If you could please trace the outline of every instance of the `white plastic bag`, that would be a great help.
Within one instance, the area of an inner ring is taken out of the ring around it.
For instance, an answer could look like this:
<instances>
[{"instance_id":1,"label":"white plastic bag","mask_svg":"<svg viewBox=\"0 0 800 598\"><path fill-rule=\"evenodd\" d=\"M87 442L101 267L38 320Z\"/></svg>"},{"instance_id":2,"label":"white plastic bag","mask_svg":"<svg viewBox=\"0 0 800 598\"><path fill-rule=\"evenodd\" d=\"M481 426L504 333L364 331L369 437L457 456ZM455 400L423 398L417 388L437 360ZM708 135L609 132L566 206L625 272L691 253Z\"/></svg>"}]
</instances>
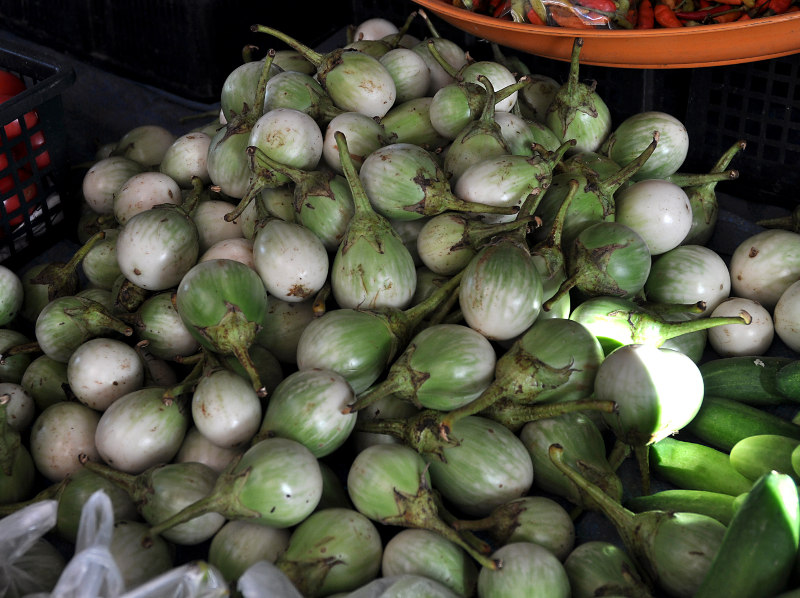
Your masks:
<instances>
[{"instance_id":1,"label":"white plastic bag","mask_svg":"<svg viewBox=\"0 0 800 598\"><path fill-rule=\"evenodd\" d=\"M221 573L213 566L204 562L196 562L183 565L166 572L139 586L118 598L222 598L230 595L229 589Z\"/></svg>"},{"instance_id":2,"label":"white plastic bag","mask_svg":"<svg viewBox=\"0 0 800 598\"><path fill-rule=\"evenodd\" d=\"M237 588L245 598L262 598L266 596L273 598L303 598L302 594L295 587L286 575L274 564L266 560L262 560L251 565L240 577L237 583Z\"/></svg>"},{"instance_id":3,"label":"white plastic bag","mask_svg":"<svg viewBox=\"0 0 800 598\"><path fill-rule=\"evenodd\" d=\"M438 581L415 574L403 574L395 576L378 578L347 595L348 598L458 598L458 594Z\"/></svg>"},{"instance_id":4,"label":"white plastic bag","mask_svg":"<svg viewBox=\"0 0 800 598\"><path fill-rule=\"evenodd\" d=\"M87 500L82 509L74 555L62 573L49 598L118 598L124 591L124 580L109 549L114 526L114 516L111 500L104 491L98 490Z\"/></svg>"},{"instance_id":5,"label":"white plastic bag","mask_svg":"<svg viewBox=\"0 0 800 598\"><path fill-rule=\"evenodd\" d=\"M42 537L56 525L58 501L52 500L44 500L32 504L12 514L0 519L0 597L15 598L37 592L49 590L52 586L43 572L52 571L52 560L39 566L25 555L39 542L43 542ZM60 564L63 568L63 559Z\"/></svg>"}]
</instances>

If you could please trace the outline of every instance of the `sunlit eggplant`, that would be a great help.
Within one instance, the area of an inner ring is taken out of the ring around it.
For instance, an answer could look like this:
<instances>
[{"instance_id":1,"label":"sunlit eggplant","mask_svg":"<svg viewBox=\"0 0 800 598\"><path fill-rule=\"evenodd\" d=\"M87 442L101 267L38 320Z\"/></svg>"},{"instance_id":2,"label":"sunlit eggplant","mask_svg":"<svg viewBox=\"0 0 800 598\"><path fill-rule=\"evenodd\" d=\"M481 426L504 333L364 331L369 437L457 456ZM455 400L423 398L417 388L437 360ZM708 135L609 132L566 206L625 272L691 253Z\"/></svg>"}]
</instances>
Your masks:
<instances>
[{"instance_id":1,"label":"sunlit eggplant","mask_svg":"<svg viewBox=\"0 0 800 598\"><path fill-rule=\"evenodd\" d=\"M461 199L475 203L479 202L497 206L518 207L531 195L543 194L549 188L553 175L553 170L573 143L569 140L552 153L545 150L533 151L527 155L517 155L511 154L488 158L472 164L464 170L453 188L454 193Z\"/></svg>"},{"instance_id":2,"label":"sunlit eggplant","mask_svg":"<svg viewBox=\"0 0 800 598\"><path fill-rule=\"evenodd\" d=\"M393 142L393 137L385 131L381 120L373 118L358 112L344 112L331 120L325 127L323 146L323 156L325 164L339 174L345 174L341 161L335 137L336 132L341 132L346 138L350 157L357 172L360 172L364 160L373 152Z\"/></svg>"},{"instance_id":3,"label":"sunlit eggplant","mask_svg":"<svg viewBox=\"0 0 800 598\"><path fill-rule=\"evenodd\" d=\"M606 354L621 346L629 344L650 344L657 347L663 346L667 340L683 335L690 334L716 326L734 324L747 324L750 314L732 317L696 318L689 320L671 321L638 305L631 300L619 297L597 296L585 300L575 307L569 317L585 326L597 336Z\"/></svg>"},{"instance_id":4,"label":"sunlit eggplant","mask_svg":"<svg viewBox=\"0 0 800 598\"><path fill-rule=\"evenodd\" d=\"M389 72L395 82L396 94L396 103L400 103L426 96L430 85L430 71L427 64L421 56L409 48L398 47L390 50L378 58Z\"/></svg>"},{"instance_id":5,"label":"sunlit eggplant","mask_svg":"<svg viewBox=\"0 0 800 598\"><path fill-rule=\"evenodd\" d=\"M599 366L595 379L594 394L596 398L616 401L618 408L614 414L603 414L603 418L612 430L619 441L632 447L639 463L645 489L649 488L647 449L649 445L680 430L694 418L702 405L704 393L703 379L698 367L688 356L670 349L659 348L646 344L631 344L622 346L609 354Z\"/></svg>"},{"instance_id":6,"label":"sunlit eggplant","mask_svg":"<svg viewBox=\"0 0 800 598\"><path fill-rule=\"evenodd\" d=\"M196 262L200 252L200 239L197 227L187 211L182 207L165 204L139 213L132 217L121 230L116 245L118 263L121 271L129 281L144 289L152 291L161 291L177 285L181 279Z\"/></svg>"}]
</instances>

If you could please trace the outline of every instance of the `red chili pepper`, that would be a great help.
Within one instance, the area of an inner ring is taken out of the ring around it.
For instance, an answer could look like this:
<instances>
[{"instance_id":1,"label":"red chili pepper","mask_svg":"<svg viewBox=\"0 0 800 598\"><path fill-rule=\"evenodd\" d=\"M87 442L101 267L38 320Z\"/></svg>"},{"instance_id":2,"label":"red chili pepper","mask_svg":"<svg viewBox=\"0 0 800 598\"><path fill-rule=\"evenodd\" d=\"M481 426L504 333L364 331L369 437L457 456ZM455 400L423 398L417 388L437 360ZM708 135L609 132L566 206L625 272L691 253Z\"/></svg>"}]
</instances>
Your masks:
<instances>
[{"instance_id":1,"label":"red chili pepper","mask_svg":"<svg viewBox=\"0 0 800 598\"><path fill-rule=\"evenodd\" d=\"M729 6L723 5L718 5L704 10L688 11L680 11L674 13L680 19L701 21L730 10Z\"/></svg>"},{"instance_id":2,"label":"red chili pepper","mask_svg":"<svg viewBox=\"0 0 800 598\"><path fill-rule=\"evenodd\" d=\"M769 10L773 11L775 15L776 14L782 14L786 12L792 4L792 0L769 0L768 4Z\"/></svg>"},{"instance_id":3,"label":"red chili pepper","mask_svg":"<svg viewBox=\"0 0 800 598\"><path fill-rule=\"evenodd\" d=\"M670 28L676 28L683 27L683 23L678 19L674 11L668 6L659 2L654 7L654 16L655 20L661 27Z\"/></svg>"},{"instance_id":4,"label":"red chili pepper","mask_svg":"<svg viewBox=\"0 0 800 598\"><path fill-rule=\"evenodd\" d=\"M534 9L530 9L527 13L526 17L531 24L538 25L546 25L546 23L540 18L538 14Z\"/></svg>"},{"instance_id":5,"label":"red chili pepper","mask_svg":"<svg viewBox=\"0 0 800 598\"><path fill-rule=\"evenodd\" d=\"M637 29L652 29L654 26L654 12L651 0L640 0L638 7L638 16L635 27Z\"/></svg>"},{"instance_id":6,"label":"red chili pepper","mask_svg":"<svg viewBox=\"0 0 800 598\"><path fill-rule=\"evenodd\" d=\"M575 3L588 9L605 13L615 13L617 9L616 3L611 0L575 0Z\"/></svg>"},{"instance_id":7,"label":"red chili pepper","mask_svg":"<svg viewBox=\"0 0 800 598\"><path fill-rule=\"evenodd\" d=\"M712 18L713 23L724 23L738 21L743 11L736 9L732 9L722 13Z\"/></svg>"},{"instance_id":8,"label":"red chili pepper","mask_svg":"<svg viewBox=\"0 0 800 598\"><path fill-rule=\"evenodd\" d=\"M511 8L511 0L493 0L488 4L491 11L492 16L498 19L505 16Z\"/></svg>"},{"instance_id":9,"label":"red chili pepper","mask_svg":"<svg viewBox=\"0 0 800 598\"><path fill-rule=\"evenodd\" d=\"M625 16L626 20L635 28L638 23L638 17L639 19L638 10L633 3L628 10Z\"/></svg>"}]
</instances>

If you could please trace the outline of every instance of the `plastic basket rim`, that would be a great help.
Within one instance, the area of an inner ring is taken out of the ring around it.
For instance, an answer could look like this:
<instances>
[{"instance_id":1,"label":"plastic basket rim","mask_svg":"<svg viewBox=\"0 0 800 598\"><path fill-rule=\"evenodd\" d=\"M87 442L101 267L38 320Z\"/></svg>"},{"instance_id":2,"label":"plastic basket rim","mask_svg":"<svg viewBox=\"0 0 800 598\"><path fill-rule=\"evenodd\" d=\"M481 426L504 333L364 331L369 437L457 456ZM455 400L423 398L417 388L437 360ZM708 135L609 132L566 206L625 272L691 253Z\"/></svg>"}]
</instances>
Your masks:
<instances>
[{"instance_id":1,"label":"plastic basket rim","mask_svg":"<svg viewBox=\"0 0 800 598\"><path fill-rule=\"evenodd\" d=\"M9 122L21 115L36 108L48 100L59 95L73 84L76 76L74 68L59 61L56 57L43 52L32 52L31 47L24 47L12 41L8 41L0 47L0 68L4 67L2 61L3 57L11 55L41 69L46 69L51 72L31 87L29 87L0 105L0 121Z\"/></svg>"}]
</instances>

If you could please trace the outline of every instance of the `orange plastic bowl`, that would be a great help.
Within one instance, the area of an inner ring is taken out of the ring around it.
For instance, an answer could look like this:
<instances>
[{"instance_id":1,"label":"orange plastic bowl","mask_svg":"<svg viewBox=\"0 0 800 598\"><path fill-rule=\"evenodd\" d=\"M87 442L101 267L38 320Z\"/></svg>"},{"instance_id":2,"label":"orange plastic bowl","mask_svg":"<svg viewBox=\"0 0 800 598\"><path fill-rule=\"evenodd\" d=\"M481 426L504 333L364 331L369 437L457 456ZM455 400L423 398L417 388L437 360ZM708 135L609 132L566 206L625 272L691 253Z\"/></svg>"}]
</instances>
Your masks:
<instances>
[{"instance_id":1,"label":"orange plastic bowl","mask_svg":"<svg viewBox=\"0 0 800 598\"><path fill-rule=\"evenodd\" d=\"M513 22L475 13L452 5L445 0L412 0L448 23L469 34L507 47L547 58L569 61L574 38L581 37L585 40L580 56L581 63L609 67L658 69L704 67L757 61L800 53L800 12L754 19L741 23L729 23L669 29L625 30L580 29L544 26Z\"/></svg>"}]
</instances>

